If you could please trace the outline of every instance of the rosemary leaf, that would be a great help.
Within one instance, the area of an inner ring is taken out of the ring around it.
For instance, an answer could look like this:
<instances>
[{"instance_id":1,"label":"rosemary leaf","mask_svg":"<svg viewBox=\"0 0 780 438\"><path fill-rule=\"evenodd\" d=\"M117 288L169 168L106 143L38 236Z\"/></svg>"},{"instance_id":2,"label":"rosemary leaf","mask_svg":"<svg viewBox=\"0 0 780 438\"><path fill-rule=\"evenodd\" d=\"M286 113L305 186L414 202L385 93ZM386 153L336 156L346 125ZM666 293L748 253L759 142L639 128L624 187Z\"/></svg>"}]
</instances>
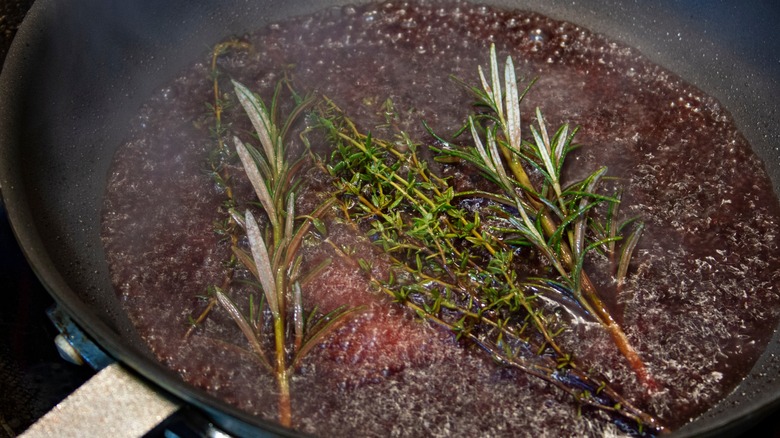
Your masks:
<instances>
[{"instance_id":1,"label":"rosemary leaf","mask_svg":"<svg viewBox=\"0 0 780 438\"><path fill-rule=\"evenodd\" d=\"M232 80L238 99L250 120L260 140L269 162L274 168L278 168L281 157L277 157L276 145L272 138L272 126L268 116L268 111L263 103L247 88L242 84L234 80Z\"/></svg>"},{"instance_id":2,"label":"rosemary leaf","mask_svg":"<svg viewBox=\"0 0 780 438\"><path fill-rule=\"evenodd\" d=\"M264 179L260 173L257 166L246 145L238 138L234 137L235 147L246 174L252 185L258 198L272 223L278 227L278 215L273 198L270 193Z\"/></svg>"},{"instance_id":3,"label":"rosemary leaf","mask_svg":"<svg viewBox=\"0 0 780 438\"><path fill-rule=\"evenodd\" d=\"M511 149L515 151L519 151L522 143L521 130L521 120L519 106L514 104L515 102L519 103L520 99L518 95L517 81L513 62L511 57L507 57L505 68L505 86L507 95L505 100L508 102L506 110L507 124L507 135Z\"/></svg>"},{"instance_id":4,"label":"rosemary leaf","mask_svg":"<svg viewBox=\"0 0 780 438\"><path fill-rule=\"evenodd\" d=\"M270 370L273 369L265 355L260 342L250 324L244 317L242 313L238 309L234 302L218 288L215 288L216 297L221 306L225 309L238 326L249 342L256 355L264 366Z\"/></svg>"},{"instance_id":5,"label":"rosemary leaf","mask_svg":"<svg viewBox=\"0 0 780 438\"><path fill-rule=\"evenodd\" d=\"M633 231L629 235L621 248L616 277L619 288L622 287L625 282L631 257L636 247L640 237L644 229L644 224L640 222L635 225L635 226Z\"/></svg>"},{"instance_id":6,"label":"rosemary leaf","mask_svg":"<svg viewBox=\"0 0 780 438\"><path fill-rule=\"evenodd\" d=\"M260 228L251 212L248 209L245 214L246 230L250 248L258 273L258 280L261 284L267 302L271 311L275 318L279 318L280 312L276 286L276 278L266 246Z\"/></svg>"},{"instance_id":7,"label":"rosemary leaf","mask_svg":"<svg viewBox=\"0 0 780 438\"><path fill-rule=\"evenodd\" d=\"M295 368L299 365L302 358L306 356L311 349L322 341L327 336L331 334L348 320L356 314L365 310L361 305L357 307L349 308L340 307L321 318L320 322L310 329L311 333L308 338L303 344L296 354L290 367Z\"/></svg>"}]
</instances>

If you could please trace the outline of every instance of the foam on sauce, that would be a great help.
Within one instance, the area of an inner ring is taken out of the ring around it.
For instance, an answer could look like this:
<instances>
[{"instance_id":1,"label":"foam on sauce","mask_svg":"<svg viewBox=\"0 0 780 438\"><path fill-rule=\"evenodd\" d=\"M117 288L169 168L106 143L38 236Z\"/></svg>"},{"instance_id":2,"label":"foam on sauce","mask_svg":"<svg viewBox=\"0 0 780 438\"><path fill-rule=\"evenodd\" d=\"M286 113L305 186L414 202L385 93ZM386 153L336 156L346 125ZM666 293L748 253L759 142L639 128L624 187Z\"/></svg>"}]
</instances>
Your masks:
<instances>
[{"instance_id":1,"label":"foam on sauce","mask_svg":"<svg viewBox=\"0 0 780 438\"><path fill-rule=\"evenodd\" d=\"M778 237L780 206L761 164L720 103L665 69L651 63L635 50L573 24L526 12L507 11L457 2L443 4L406 2L350 6L278 23L246 36L254 50L229 52L219 59L223 78L235 78L268 98L285 68L299 91L315 91L330 97L366 130L384 123L382 103L389 97L400 111L402 127L419 141L430 141L419 123L423 119L438 133L454 132L466 118L472 98L448 78L451 74L477 84L476 67L487 62L487 46L494 41L501 57L511 54L521 77L540 77L524 102L523 128L530 124L534 107L541 106L550 127L566 122L582 126L569 178L605 163L625 188L624 211L642 217L647 226L635 256L630 283L616 294L607 278L595 277L623 328L663 389L651 397L643 391L601 327L578 326L567 336L577 358L602 373L631 400L675 429L711 406L731 390L748 371L768 341L780 313ZM246 341L231 319L218 309L185 341L189 317L203 309L205 288L223 281L231 248L213 231L225 196L205 171L208 154L215 146L208 130L214 119L203 106L213 100L208 53L152 97L140 113L127 143L118 150L104 203L103 236L115 288L132 321L157 357L185 380L249 412L273 420L276 416L273 380L246 351ZM343 304L368 306L369 310L339 330L310 355L292 381L294 426L301 431L329 436L555 436L620 435L619 428L593 414L580 416L570 399L545 383L495 365L479 351L461 346L448 334L420 322L402 308L374 295L356 268L337 258L313 287L304 290L306 303L328 310ZM371 254L371 245L333 220L329 223L330 238ZM324 184L313 169L305 175L310 189L300 196L299 212L312 209ZM245 138L249 125L237 105L224 114L231 130ZM237 199L248 204L254 195L237 166L233 171ZM311 264L328 255L328 248L312 240L303 251ZM235 282L229 293L242 305L250 289Z\"/></svg>"}]
</instances>

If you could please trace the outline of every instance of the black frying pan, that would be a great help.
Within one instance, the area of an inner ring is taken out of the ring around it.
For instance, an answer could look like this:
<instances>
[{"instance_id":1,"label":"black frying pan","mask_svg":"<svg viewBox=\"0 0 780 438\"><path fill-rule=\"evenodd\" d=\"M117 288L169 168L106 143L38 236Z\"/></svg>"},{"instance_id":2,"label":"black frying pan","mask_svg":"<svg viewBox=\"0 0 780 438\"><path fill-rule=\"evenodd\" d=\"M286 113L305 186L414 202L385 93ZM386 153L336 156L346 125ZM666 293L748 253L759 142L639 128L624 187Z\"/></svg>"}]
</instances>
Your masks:
<instances>
[{"instance_id":1,"label":"black frying pan","mask_svg":"<svg viewBox=\"0 0 780 438\"><path fill-rule=\"evenodd\" d=\"M285 434L273 425L258 421L184 384L154 360L125 317L113 294L99 235L103 189L111 160L141 102L182 68L204 53L207 47L227 36L253 30L274 19L318 10L339 3L335 0L301 1L175 0L171 1L39 0L32 8L9 53L0 83L0 178L5 205L19 241L38 276L60 305L111 355L169 392L208 411L225 430L241 434L260 429ZM780 8L768 2L691 2L661 6L629 1L565 2L532 0L491 2L501 5L534 10L556 18L569 20L636 47L649 57L720 100L731 112L742 131L768 168L777 193L780 186L780 84L780 49L776 29ZM754 419L780 408L780 342L777 333L762 358L743 384L725 402L675 434L682 436L734 433Z\"/></svg>"}]
</instances>

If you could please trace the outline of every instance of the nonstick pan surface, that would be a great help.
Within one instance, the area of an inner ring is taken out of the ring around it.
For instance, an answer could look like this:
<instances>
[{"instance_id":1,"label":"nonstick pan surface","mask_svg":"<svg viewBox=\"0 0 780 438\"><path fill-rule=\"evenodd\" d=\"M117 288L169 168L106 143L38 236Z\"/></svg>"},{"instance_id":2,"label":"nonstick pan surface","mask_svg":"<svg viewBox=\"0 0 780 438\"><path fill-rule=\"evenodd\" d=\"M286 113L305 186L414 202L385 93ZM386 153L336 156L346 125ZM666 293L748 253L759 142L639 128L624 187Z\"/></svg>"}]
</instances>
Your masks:
<instances>
[{"instance_id":1,"label":"nonstick pan surface","mask_svg":"<svg viewBox=\"0 0 780 438\"><path fill-rule=\"evenodd\" d=\"M215 414L226 429L241 433L256 427L284 432L245 415L183 383L154 360L126 318L113 293L100 238L100 212L108 169L116 148L123 142L131 119L147 97L221 38L254 30L280 18L312 12L339 4L335 1L116 1L94 0L54 1L40 0L32 7L9 53L0 82L0 179L4 201L15 233L31 265L54 298L111 355L166 390ZM653 61L673 71L716 98L733 114L735 121L767 167L776 192L780 192L780 105L780 47L774 27L780 17L780 8L768 2L666 2L661 6L644 2L601 1L582 3L525 0L491 2L516 9L531 9L556 18L572 21L639 49ZM754 370L729 399L677 433L681 436L729 432L780 406L780 343L777 332Z\"/></svg>"}]
</instances>

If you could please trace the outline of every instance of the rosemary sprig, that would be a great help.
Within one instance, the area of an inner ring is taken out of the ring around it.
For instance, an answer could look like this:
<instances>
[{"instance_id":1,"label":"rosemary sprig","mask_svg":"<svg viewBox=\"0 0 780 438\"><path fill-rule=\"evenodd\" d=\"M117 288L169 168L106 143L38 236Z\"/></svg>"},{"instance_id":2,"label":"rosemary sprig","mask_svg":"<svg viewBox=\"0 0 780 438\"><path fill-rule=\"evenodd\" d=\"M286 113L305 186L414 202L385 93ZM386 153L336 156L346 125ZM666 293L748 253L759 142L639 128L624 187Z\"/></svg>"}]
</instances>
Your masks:
<instances>
[{"instance_id":1,"label":"rosemary sprig","mask_svg":"<svg viewBox=\"0 0 780 438\"><path fill-rule=\"evenodd\" d=\"M387 279L374 278L367 260L357 260L376 288L416 312L422 318L452 330L459 338L471 340L500 362L547 380L575 397L576 401L657 431L662 429L657 419L628 402L602 378L586 372L555 339L568 325L543 305L547 298L572 308L571 314L601 322L612 335L619 349L627 358L642 382L649 382L644 366L599 299L583 268L587 252L612 247L621 238L612 224L601 224L595 212L604 205L613 206L619 199L599 194L596 189L607 169L599 169L581 181L566 186L560 180L565 156L573 149L573 134L565 125L550 138L540 110L536 111L538 128L532 128L533 142L521 139L519 108L520 98L511 57L505 69L505 94L501 92L495 48L491 48L491 83L480 68L482 87L476 94L491 111L468 121L472 145L463 148L436 136L445 147L433 148L445 162L462 161L479 169L499 190L494 193L476 191L457 193L449 181L436 175L417 154L417 145L401 134L402 146L361 133L336 105L328 101L319 117L335 147L326 169L337 178L338 198L347 220L365 232L392 259L395 267ZM542 279L523 274L520 253L528 246L534 247L554 269ZM622 253L619 274L625 276L629 258L640 232L635 230ZM543 178L541 185L533 183L524 165ZM465 208L462 199L478 200L479 208ZM610 207L608 217L612 220L616 209Z\"/></svg>"},{"instance_id":2,"label":"rosemary sprig","mask_svg":"<svg viewBox=\"0 0 780 438\"><path fill-rule=\"evenodd\" d=\"M262 152L234 137L235 150L271 226L271 236L262 229L249 209L243 215L236 210L237 201L234 196L229 163L233 158L226 144L229 129L223 122L223 113L233 99L220 90L220 73L217 67L218 58L231 50L252 50L250 43L238 40L229 40L215 46L212 51L210 77L213 90L213 103L207 105L214 123L210 130L218 147L209 155L208 172L227 197L220 210L226 212L226 218L215 225L215 231L231 244L232 255L225 265L229 268L220 286L209 286L208 303L196 318L190 317L191 326L184 335L186 340L218 305L232 318L249 343L250 348L262 366L276 377L279 395L278 412L280 424L292 426L292 411L289 382L291 374L297 369L310 350L361 308L338 308L324 315L314 310L304 313L301 288L331 263L327 259L305 273L301 272L302 260L297 251L312 225L317 226L321 215L331 205L328 201L307 216L295 217L294 188L298 185L294 177L303 160L290 162L284 143L295 120L313 101L312 97L300 98L294 93L286 80L278 82L270 109L244 85L233 81L234 96L241 104L256 131L256 137L260 139ZM250 294L247 312L242 311L229 294L238 262L255 278L262 297L259 303L255 303L255 296ZM278 104L286 84L296 104L282 125L277 120ZM238 246L243 229L249 243L249 253Z\"/></svg>"},{"instance_id":3,"label":"rosemary sprig","mask_svg":"<svg viewBox=\"0 0 780 438\"><path fill-rule=\"evenodd\" d=\"M222 288L214 287L216 300L235 322L248 341L255 355L263 366L275 375L279 393L278 414L280 423L288 427L292 425L290 382L291 375L311 349L361 308L339 308L325 315L315 315L316 310L307 314L302 307L301 287L328 264L327 259L322 265L312 267L308 273L302 273L302 259L298 251L312 224L331 204L326 203L309 215L298 217L295 211L295 188L299 185L295 175L304 158L292 162L286 151L286 138L293 121L312 103L312 98L301 98L291 93L297 104L282 125L277 122L277 101L286 82L278 83L270 110L260 98L239 82L232 81L239 102L250 120L261 145L258 149L236 137L232 138L235 149L248 179L266 216L269 225L264 229L251 211L247 210L242 214L232 209L231 214L237 224L245 228L249 249L248 253L235 242L232 248L234 255L256 279L262 298L258 306L250 296L249 311L244 313Z\"/></svg>"},{"instance_id":4,"label":"rosemary sprig","mask_svg":"<svg viewBox=\"0 0 780 438\"><path fill-rule=\"evenodd\" d=\"M539 108L535 110L537 126L530 125L533 141L524 140L521 135L519 105L528 88L522 94L518 92L517 80L511 57L507 57L504 70L504 87L507 95L502 95L495 45L490 46L491 83L487 81L481 66L479 72L483 89L471 88L481 104L491 110L478 120L471 117L468 122L474 146L463 148L437 137L446 147L435 150L447 157L459 158L479 168L485 176L496 184L521 215L522 221L512 218L508 219L509 224L537 248L555 268L569 290L584 309L596 317L607 330L641 382L651 391L656 389L656 384L639 355L602 301L583 267L586 255L591 250L603 247L614 248L614 243L622 238L612 228L609 234L594 242L585 241L590 228L603 229L601 225L592 223L591 211L604 204L613 210L619 199L598 194L596 190L606 172L606 168L600 168L582 180L563 186L562 179L563 164L568 153L577 147L572 142L577 129L569 133L569 125L563 124L551 138L544 118ZM622 287L631 255L643 228L642 223L637 221L622 250L618 273L618 282ZM526 166L542 176L542 184L534 184L526 170ZM505 163L511 172L512 178L504 171ZM484 143L481 138L483 132L486 139Z\"/></svg>"}]
</instances>

